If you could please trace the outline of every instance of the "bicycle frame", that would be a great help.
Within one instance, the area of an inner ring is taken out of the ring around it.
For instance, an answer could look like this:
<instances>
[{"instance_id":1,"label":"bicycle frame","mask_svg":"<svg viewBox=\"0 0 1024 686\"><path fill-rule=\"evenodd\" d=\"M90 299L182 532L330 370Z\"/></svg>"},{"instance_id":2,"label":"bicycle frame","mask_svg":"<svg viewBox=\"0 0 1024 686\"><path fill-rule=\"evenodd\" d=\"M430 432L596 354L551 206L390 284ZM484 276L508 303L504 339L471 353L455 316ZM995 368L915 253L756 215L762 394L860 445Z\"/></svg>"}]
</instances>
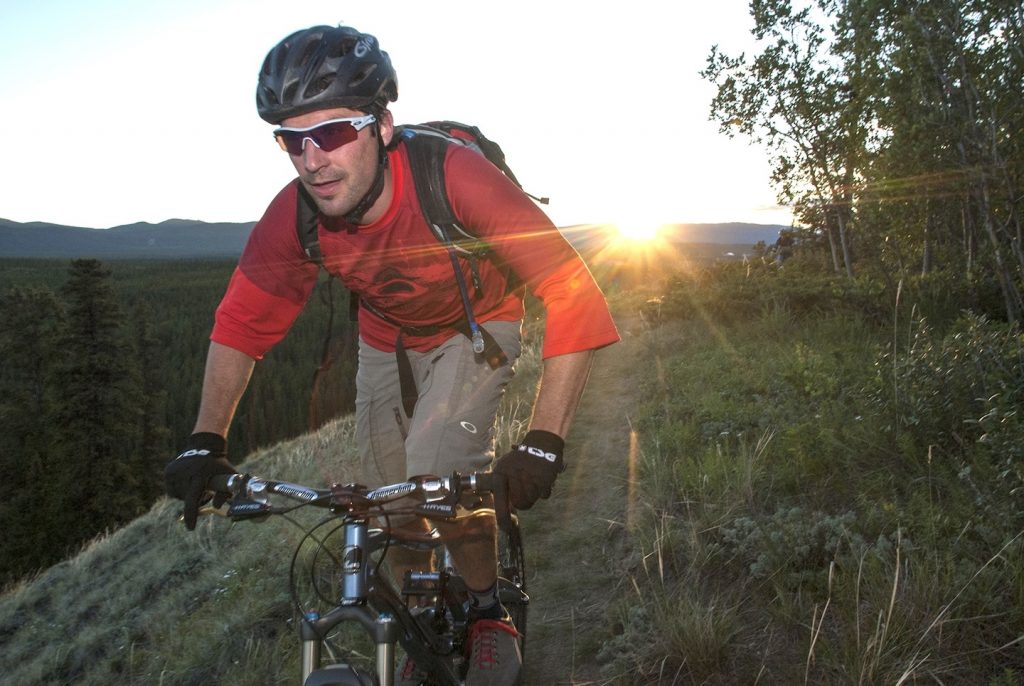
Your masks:
<instances>
[{"instance_id":1,"label":"bicycle frame","mask_svg":"<svg viewBox=\"0 0 1024 686\"><path fill-rule=\"evenodd\" d=\"M390 583L372 557L376 536L384 532L369 527L382 505L414 494L423 499L421 504L403 511L429 517L454 518L461 493L504 493L504 483L486 472L463 476L456 473L449 478L423 477L375 489L350 484L322 490L285 482L269 481L245 474L211 478L210 489L233 495L226 515L233 520L260 519L294 509L274 507L267 498L271 492L310 505L327 508L341 518L340 593L335 605L322 616L317 610L304 612L299 624L302 682L304 686L393 686L396 663L396 645L401 644L419 669L426 671L437 686L460 686L459 662L455 655L468 619L460 589L460 577L453 572L446 552L444 571L410 573L400 594ZM320 667L325 638L335 628L345 622L357 622L374 643L375 678L358 668L342 663ZM525 625L525 607L528 602L522 583L521 567L515 569L515 581L499 583L499 596L517 605L518 626ZM521 543L513 516L499 507L498 521L518 550L515 558L521 565ZM417 595L434 597L434 606L410 610L403 598ZM401 543L424 543L423 539L394 536ZM429 546L441 546L437 535L425 541Z\"/></svg>"},{"instance_id":2,"label":"bicycle frame","mask_svg":"<svg viewBox=\"0 0 1024 686\"><path fill-rule=\"evenodd\" d=\"M348 516L343 523L344 547L342 554L342 595L337 606L323 615L308 612L300 624L300 639L302 643L302 683L306 686L345 686L345 682L336 681L340 677L338 668L319 668L323 639L332 629L345 622L356 621L375 643L375 666L378 686L392 686L396 666L396 646L399 642L415 660L426 668L439 683L456 685L461 683L451 664L440 657L450 647L441 644L439 636L412 614L386 579L381 576L370 558L369 522L364 518Z\"/></svg>"}]
</instances>

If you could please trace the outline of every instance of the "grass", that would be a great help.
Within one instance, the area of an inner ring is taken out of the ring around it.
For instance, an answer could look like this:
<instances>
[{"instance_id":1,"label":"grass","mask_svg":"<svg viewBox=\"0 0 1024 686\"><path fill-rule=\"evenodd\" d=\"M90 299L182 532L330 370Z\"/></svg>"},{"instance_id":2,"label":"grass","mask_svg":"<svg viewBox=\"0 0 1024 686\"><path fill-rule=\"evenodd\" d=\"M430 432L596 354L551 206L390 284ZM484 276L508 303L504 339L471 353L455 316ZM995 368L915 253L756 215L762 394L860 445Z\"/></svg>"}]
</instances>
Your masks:
<instances>
[{"instance_id":1,"label":"grass","mask_svg":"<svg viewBox=\"0 0 1024 686\"><path fill-rule=\"evenodd\" d=\"M679 290L663 300L683 304L652 329L644 396L649 398L638 418L642 510L631 529L640 553L623 571L634 583L609 615L619 634L601 655L608 683L639 684L828 683L832 684L1017 683L1024 678L1024 623L1021 611L1022 513L1016 493L1019 465L1008 451L989 452L985 444L1014 445L1018 437L1008 402L974 402L979 387L1014 389L1022 371L1018 337L999 325L975 321L909 343L876 320L878 307L866 318L842 306L794 311L779 292L743 321L716 316L720 293ZM1004 419L993 435L971 432L972 420L988 411Z\"/></svg>"},{"instance_id":2,"label":"grass","mask_svg":"<svg viewBox=\"0 0 1024 686\"><path fill-rule=\"evenodd\" d=\"M195 532L189 534L178 521L180 507L162 499L152 510L128 526L97 538L72 558L8 589L0 599L0 680L12 686L46 683L170 685L198 684L244 685L295 684L299 671L293 607L287 583L290 558L304 531L277 516L261 524L231 524L218 518L202 518ZM329 423L318 432L256 452L238 467L243 471L302 483L319 484L352 481L355 470L354 426L351 417ZM509 444L524 423L539 370L538 341L526 344L514 388L500 410L499 443ZM294 518L306 529L320 519L315 513L298 512Z\"/></svg>"},{"instance_id":3,"label":"grass","mask_svg":"<svg viewBox=\"0 0 1024 686\"><path fill-rule=\"evenodd\" d=\"M832 285L819 298L810 279L792 277L769 297L770 277L759 273L757 289L741 283L746 302L743 317L719 312L724 303L742 300L729 290L742 274L731 273L720 285L705 279L700 290L673 289L653 304L627 293L613 301L627 340L601 359L571 441L570 470L558 480L558 496L525 515L531 595L530 683L589 684L1016 684L1024 680L1024 530L1016 389L1024 387L1020 333L997 323L968 318L933 329L910 317L911 302L887 322L878 317L894 305L859 306L875 289L867 283L850 295ZM286 587L288 559L302 532L281 519L258 526L205 520L194 534L186 534L165 500L133 524L96 540L79 554L0 597L0 673L9 684L292 684L298 671L291 603ZM313 434L255 453L243 467L252 472L313 483L345 480L354 462L351 421L342 419ZM540 366L536 339L526 351L498 424L499 452L523 432Z\"/></svg>"}]
</instances>

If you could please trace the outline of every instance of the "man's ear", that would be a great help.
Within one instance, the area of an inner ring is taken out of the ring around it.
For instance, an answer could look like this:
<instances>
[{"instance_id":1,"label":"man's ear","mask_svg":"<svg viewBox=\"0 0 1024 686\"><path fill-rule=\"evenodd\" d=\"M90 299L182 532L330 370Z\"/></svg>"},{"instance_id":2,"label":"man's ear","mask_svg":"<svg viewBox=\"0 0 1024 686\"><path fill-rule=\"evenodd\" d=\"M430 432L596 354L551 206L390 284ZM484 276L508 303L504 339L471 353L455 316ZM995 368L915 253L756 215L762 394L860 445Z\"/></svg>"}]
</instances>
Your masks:
<instances>
[{"instance_id":1,"label":"man's ear","mask_svg":"<svg viewBox=\"0 0 1024 686\"><path fill-rule=\"evenodd\" d=\"M382 140L385 146L391 145L390 144L394 134L394 126L392 113L389 110L385 109L378 118L378 122L380 129Z\"/></svg>"}]
</instances>

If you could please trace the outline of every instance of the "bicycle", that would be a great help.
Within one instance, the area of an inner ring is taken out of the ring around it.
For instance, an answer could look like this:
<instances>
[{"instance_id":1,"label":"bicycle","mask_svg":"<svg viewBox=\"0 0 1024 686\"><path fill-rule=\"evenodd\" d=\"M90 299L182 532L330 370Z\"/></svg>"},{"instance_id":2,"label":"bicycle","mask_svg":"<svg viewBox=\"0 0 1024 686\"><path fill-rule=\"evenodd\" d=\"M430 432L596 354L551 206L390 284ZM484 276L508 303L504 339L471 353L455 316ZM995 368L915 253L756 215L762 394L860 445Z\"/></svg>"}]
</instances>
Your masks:
<instances>
[{"instance_id":1,"label":"bicycle","mask_svg":"<svg viewBox=\"0 0 1024 686\"><path fill-rule=\"evenodd\" d=\"M466 496L480 504L480 496L494 494L499 531L499 598L511 615L524 656L527 606L525 566L519 522L506 503L503 479L483 472L445 477L424 476L373 489L354 484L321 489L242 474L213 477L209 489L232 495L225 515L234 521L261 520L308 506L330 509L332 514L310 530L296 548L291 570L292 595L299 612L299 635L302 647L301 674L303 686L394 686L397 645L401 645L420 670L430 674L426 686L459 686L467 666L464 651L468 628L468 603L465 585L443 547L437 530L417 535L389 527L389 517L411 513L433 519L452 519ZM374 642L374 674L343 660L325 664L323 652L331 652L327 637L342 624L355 621ZM441 551L440 571L407 572L401 590L397 590L381 569L388 548L394 544ZM325 576L319 564L312 564L308 579L320 600L332 606L324 612L302 608L296 589L296 567L302 547L311 540L317 555L334 570ZM283 508L270 502L275 494L299 502ZM331 550L334 536L340 538L341 552ZM481 516L491 511L477 507L470 516ZM323 591L325 583L337 597L329 599ZM332 523L336 525L324 536L317 532ZM412 505L384 507L403 499ZM384 527L373 525L383 519Z\"/></svg>"}]
</instances>

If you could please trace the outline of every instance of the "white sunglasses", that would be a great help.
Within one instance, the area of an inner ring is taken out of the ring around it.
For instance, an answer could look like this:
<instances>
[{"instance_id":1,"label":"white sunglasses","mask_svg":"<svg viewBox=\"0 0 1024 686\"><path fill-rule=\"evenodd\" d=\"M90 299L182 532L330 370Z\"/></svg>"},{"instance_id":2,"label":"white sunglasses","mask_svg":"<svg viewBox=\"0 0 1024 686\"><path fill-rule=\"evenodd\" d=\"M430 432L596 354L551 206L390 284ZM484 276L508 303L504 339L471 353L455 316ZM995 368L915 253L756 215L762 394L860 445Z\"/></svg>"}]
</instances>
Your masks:
<instances>
[{"instance_id":1,"label":"white sunglasses","mask_svg":"<svg viewBox=\"0 0 1024 686\"><path fill-rule=\"evenodd\" d=\"M328 120L306 128L280 127L272 133L282 149L292 155L298 156L302 154L306 140L310 141L318 148L328 153L357 139L358 132L376 120L375 115L366 115L358 117L348 117Z\"/></svg>"}]
</instances>

